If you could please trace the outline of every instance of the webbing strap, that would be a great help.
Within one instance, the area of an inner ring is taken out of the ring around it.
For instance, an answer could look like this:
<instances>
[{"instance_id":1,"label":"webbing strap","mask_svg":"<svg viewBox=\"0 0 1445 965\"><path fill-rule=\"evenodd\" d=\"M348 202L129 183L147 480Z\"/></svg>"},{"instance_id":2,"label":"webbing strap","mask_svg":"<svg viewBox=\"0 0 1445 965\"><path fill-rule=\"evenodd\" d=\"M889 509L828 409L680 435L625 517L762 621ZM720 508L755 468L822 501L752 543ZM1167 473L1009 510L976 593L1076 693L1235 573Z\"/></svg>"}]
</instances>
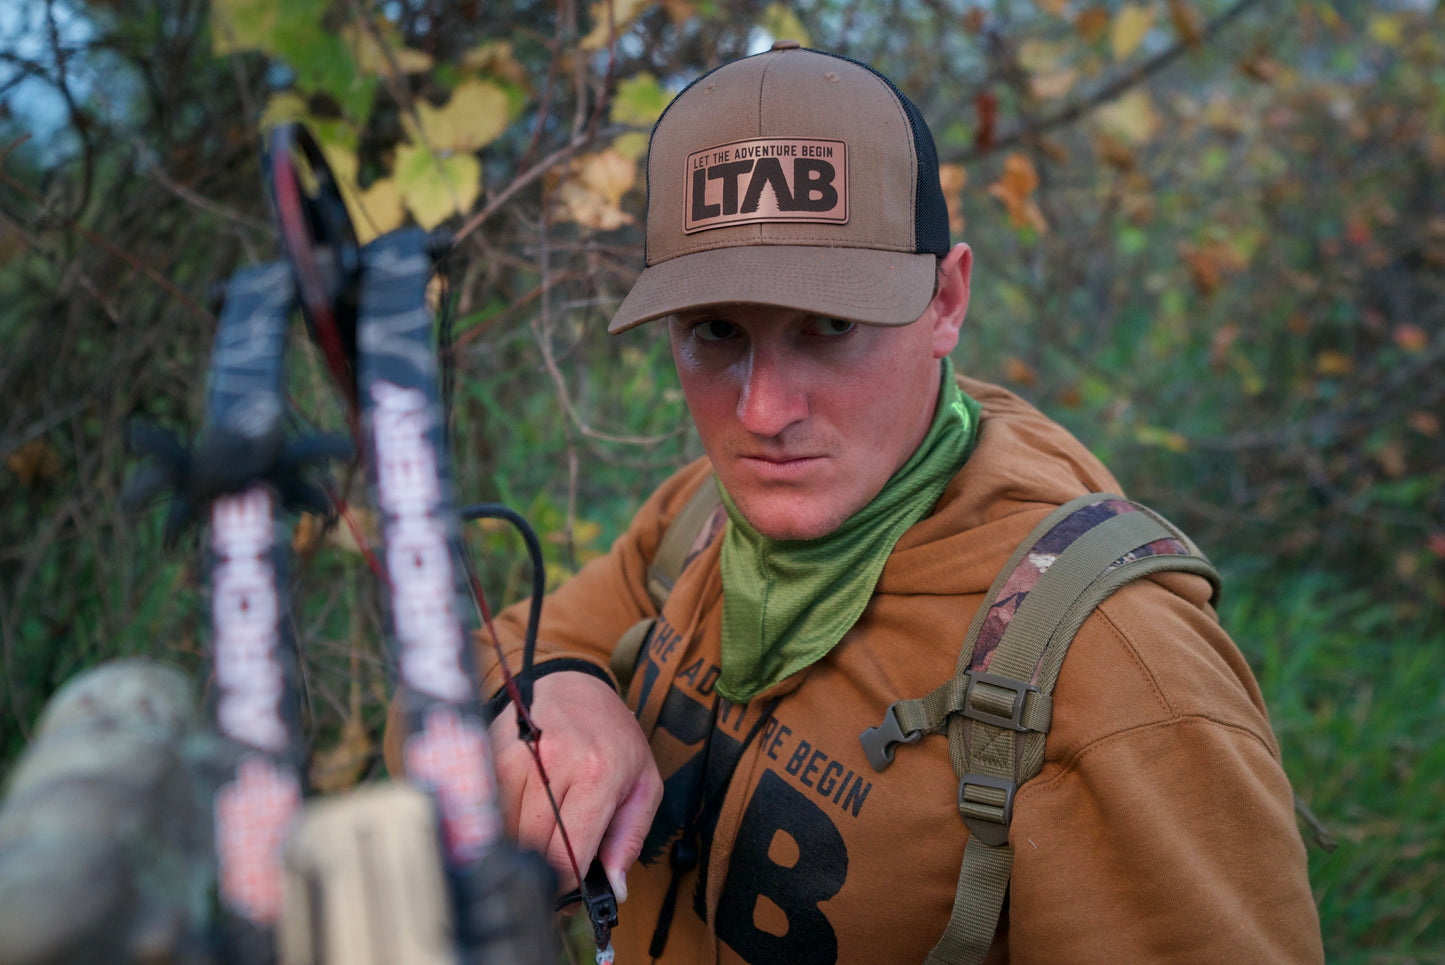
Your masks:
<instances>
[{"instance_id":1,"label":"webbing strap","mask_svg":"<svg viewBox=\"0 0 1445 965\"><path fill-rule=\"evenodd\" d=\"M648 568L647 590L658 616L687 561L687 556L698 536L721 501L714 478L709 476L702 484L664 531L653 559ZM619 693L626 694L639 659L658 617L654 615L643 619L628 628L618 640L609 659L609 668L619 683Z\"/></svg>"},{"instance_id":2,"label":"webbing strap","mask_svg":"<svg viewBox=\"0 0 1445 965\"><path fill-rule=\"evenodd\" d=\"M950 717L971 708L977 713L990 713L1001 719L1016 719L1019 727L1032 731L1046 731L1051 720L1052 704L1051 697L1036 690L1025 690L1022 701L1014 700L1014 692L999 687L990 679L991 675L965 673L961 676L951 678L924 698L897 701L891 709L904 735L925 736L941 732L945 728Z\"/></svg>"},{"instance_id":3,"label":"webbing strap","mask_svg":"<svg viewBox=\"0 0 1445 965\"><path fill-rule=\"evenodd\" d=\"M1012 852L1007 848L993 848L971 838L966 845L951 918L941 938L926 958L924 965L953 965L960 962L982 962L992 942L1011 872Z\"/></svg>"},{"instance_id":4,"label":"webbing strap","mask_svg":"<svg viewBox=\"0 0 1445 965\"><path fill-rule=\"evenodd\" d=\"M1095 607L1123 583L1164 570L1183 570L1207 577L1218 596L1218 575L1190 540L1161 516L1115 496L1091 494L1052 511L1019 546L994 582L968 632L955 679L920 701L901 701L889 710L905 741L947 726L952 764L960 780L958 806L970 832L951 918L927 963L982 963L995 934L1011 872L1013 852L1007 841L1015 795L1020 785L1037 774L1042 765L1052 692L1072 637Z\"/></svg>"},{"instance_id":5,"label":"webbing strap","mask_svg":"<svg viewBox=\"0 0 1445 965\"><path fill-rule=\"evenodd\" d=\"M1102 499L1117 498L1106 494L1091 493L1081 496L1055 509L1042 519L1015 548L993 581L981 605L970 624L956 666L956 674L967 672L973 662L976 643L993 605L1028 554L1062 521L1078 510L1096 503Z\"/></svg>"},{"instance_id":6,"label":"webbing strap","mask_svg":"<svg viewBox=\"0 0 1445 965\"><path fill-rule=\"evenodd\" d=\"M1022 603L1007 627L989 666L991 673L1022 680L1033 680L1043 656L1067 610L1104 570L1133 549L1168 536L1168 530L1147 514L1132 512L1113 517L1090 530L1071 544L1046 570L1038 584Z\"/></svg>"},{"instance_id":7,"label":"webbing strap","mask_svg":"<svg viewBox=\"0 0 1445 965\"><path fill-rule=\"evenodd\" d=\"M1065 616L1109 567L1132 550L1168 536L1168 530L1152 517L1140 512L1129 512L1106 519L1072 542L1051 564L1012 617L988 665L988 674L998 681L991 689L1001 691L1003 682L1012 681L1018 690L1031 686L1046 694L1052 690L1069 638L1057 642L1056 636ZM965 727L975 727L979 722L966 717L950 724L950 756L958 777L973 773L1023 782L1038 772L1023 766L1035 758L1041 767L1044 733L1022 733L983 722L982 727L965 733ZM1045 678L1039 673L1047 654L1057 658L1047 662L1052 672ZM1090 596L1090 612L1103 596Z\"/></svg>"},{"instance_id":8,"label":"webbing strap","mask_svg":"<svg viewBox=\"0 0 1445 965\"><path fill-rule=\"evenodd\" d=\"M641 620L629 627L617 641L609 658L609 668L618 683L619 693L626 697L638 660L658 618L653 616Z\"/></svg>"},{"instance_id":9,"label":"webbing strap","mask_svg":"<svg viewBox=\"0 0 1445 965\"><path fill-rule=\"evenodd\" d=\"M692 496L663 533L653 560L648 570L647 589L656 609L660 612L684 566L693 543L707 521L721 501L714 479L710 475Z\"/></svg>"}]
</instances>

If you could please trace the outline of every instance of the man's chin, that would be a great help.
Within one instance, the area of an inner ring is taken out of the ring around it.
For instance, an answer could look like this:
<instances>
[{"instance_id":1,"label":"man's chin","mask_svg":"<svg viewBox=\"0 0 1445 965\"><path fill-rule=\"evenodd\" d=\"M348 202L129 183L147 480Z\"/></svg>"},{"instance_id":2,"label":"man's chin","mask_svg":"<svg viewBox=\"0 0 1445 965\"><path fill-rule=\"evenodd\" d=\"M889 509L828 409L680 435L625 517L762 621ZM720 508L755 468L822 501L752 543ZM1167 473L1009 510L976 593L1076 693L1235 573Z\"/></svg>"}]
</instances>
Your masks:
<instances>
[{"instance_id":1,"label":"man's chin","mask_svg":"<svg viewBox=\"0 0 1445 965\"><path fill-rule=\"evenodd\" d=\"M763 536L776 541L797 541L819 539L832 533L844 521L818 511L818 500L792 498L787 500L771 499L765 496L758 500L733 500L739 511L751 526Z\"/></svg>"}]
</instances>

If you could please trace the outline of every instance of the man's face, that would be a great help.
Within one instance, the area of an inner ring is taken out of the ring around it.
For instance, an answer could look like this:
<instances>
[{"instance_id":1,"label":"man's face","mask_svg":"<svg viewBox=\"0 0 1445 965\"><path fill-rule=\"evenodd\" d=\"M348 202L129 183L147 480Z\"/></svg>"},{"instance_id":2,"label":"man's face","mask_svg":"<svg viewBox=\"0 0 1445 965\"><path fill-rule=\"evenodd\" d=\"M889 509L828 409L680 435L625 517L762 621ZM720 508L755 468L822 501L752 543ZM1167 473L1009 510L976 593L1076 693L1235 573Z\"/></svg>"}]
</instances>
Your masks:
<instances>
[{"instance_id":1,"label":"man's face","mask_svg":"<svg viewBox=\"0 0 1445 965\"><path fill-rule=\"evenodd\" d=\"M776 539L815 539L833 531L880 492L888 478L910 458L931 425L939 389L939 360L955 346L962 310L944 294L956 287L954 278L915 323L894 327L860 325L773 306L729 303L687 313L669 320L672 349L681 385L704 446L718 476L744 517L763 535ZM967 276L964 268L962 307L967 303Z\"/></svg>"}]
</instances>

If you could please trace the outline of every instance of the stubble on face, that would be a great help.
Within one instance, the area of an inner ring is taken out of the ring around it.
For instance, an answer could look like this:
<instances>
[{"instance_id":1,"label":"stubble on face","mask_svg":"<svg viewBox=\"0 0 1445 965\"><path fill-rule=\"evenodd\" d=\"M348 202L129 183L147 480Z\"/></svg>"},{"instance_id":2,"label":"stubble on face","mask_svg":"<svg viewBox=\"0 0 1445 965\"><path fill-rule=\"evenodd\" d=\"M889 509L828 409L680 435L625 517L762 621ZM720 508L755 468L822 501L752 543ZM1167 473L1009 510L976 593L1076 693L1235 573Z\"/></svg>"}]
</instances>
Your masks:
<instances>
[{"instance_id":1,"label":"stubble on face","mask_svg":"<svg viewBox=\"0 0 1445 965\"><path fill-rule=\"evenodd\" d=\"M756 306L721 306L717 313L740 334L737 344L701 342L691 333L687 316L669 325L679 377L704 446L723 485L746 520L764 536L781 540L817 539L834 531L873 499L913 453L930 425L937 393L937 360L930 350L924 320L896 328L861 326L841 337L817 338L807 335L807 315ZM761 415L748 407L759 400L756 391L787 411ZM760 364L748 352L767 356Z\"/></svg>"}]
</instances>

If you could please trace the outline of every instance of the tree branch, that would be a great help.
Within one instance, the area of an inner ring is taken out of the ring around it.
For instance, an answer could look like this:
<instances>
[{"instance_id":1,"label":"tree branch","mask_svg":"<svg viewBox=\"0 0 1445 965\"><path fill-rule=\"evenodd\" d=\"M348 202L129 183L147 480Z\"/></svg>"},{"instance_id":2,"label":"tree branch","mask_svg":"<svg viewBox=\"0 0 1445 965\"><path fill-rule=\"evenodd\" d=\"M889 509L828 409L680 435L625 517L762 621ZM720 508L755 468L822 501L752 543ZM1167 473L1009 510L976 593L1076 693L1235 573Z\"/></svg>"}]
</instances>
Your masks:
<instances>
[{"instance_id":1,"label":"tree branch","mask_svg":"<svg viewBox=\"0 0 1445 965\"><path fill-rule=\"evenodd\" d=\"M1006 149L1037 138L1048 132L1075 122L1101 105L1118 97L1171 64L1192 47L1181 39L1166 50L1120 75L1091 94L1034 123L1025 123L1001 135L986 149L971 149L946 159L956 163L974 162L990 152ZM1207 44L1219 33L1261 0L1238 0L1235 4L1202 29L1199 45Z\"/></svg>"}]
</instances>

